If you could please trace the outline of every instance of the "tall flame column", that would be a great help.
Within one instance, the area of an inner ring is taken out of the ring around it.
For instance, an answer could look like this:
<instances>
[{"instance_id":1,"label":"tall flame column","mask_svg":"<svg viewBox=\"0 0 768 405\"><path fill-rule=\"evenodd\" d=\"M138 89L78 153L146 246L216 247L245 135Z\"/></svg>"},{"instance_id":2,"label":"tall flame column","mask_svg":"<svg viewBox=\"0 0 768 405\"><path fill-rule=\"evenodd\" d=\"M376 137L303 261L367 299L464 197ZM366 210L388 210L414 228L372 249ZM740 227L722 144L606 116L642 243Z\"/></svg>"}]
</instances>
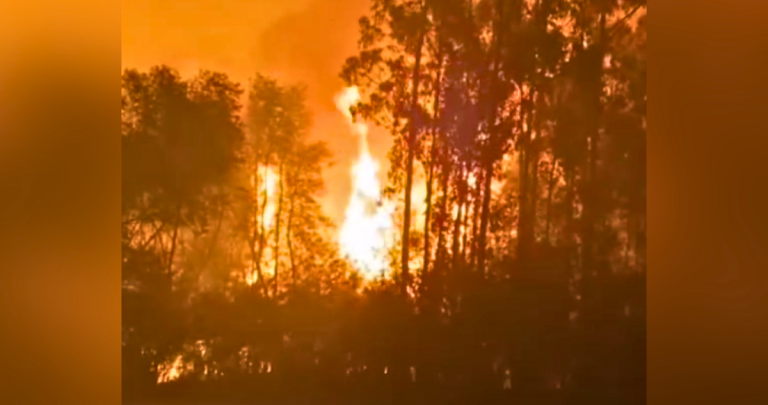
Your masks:
<instances>
[{"instance_id":1,"label":"tall flame column","mask_svg":"<svg viewBox=\"0 0 768 405\"><path fill-rule=\"evenodd\" d=\"M364 122L354 122L350 108L360 100L360 95L356 86L345 89L336 96L335 100L337 108L346 117L351 128L360 140L360 154L352 169L352 192L345 213L345 219L339 235L340 248L343 255L351 262L364 278L371 279L384 274L388 263L388 253L392 243L393 231L392 215L393 211L393 204L382 200L380 186L378 179L378 164L370 154L367 141L368 127Z\"/></svg>"}]
</instances>

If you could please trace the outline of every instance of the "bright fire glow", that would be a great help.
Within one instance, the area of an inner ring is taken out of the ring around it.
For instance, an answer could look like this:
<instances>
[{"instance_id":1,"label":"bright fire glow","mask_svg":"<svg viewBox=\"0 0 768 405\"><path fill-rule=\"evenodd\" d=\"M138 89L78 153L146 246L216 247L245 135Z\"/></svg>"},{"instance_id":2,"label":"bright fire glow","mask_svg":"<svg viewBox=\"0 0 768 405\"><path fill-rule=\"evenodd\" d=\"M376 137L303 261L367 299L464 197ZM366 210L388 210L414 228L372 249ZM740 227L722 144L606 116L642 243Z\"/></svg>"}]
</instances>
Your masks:
<instances>
[{"instance_id":1,"label":"bright fire glow","mask_svg":"<svg viewBox=\"0 0 768 405\"><path fill-rule=\"evenodd\" d=\"M259 170L263 173L259 189L259 194L260 204L263 200L265 192L266 193L267 201L266 207L264 207L264 226L265 230L269 230L275 217L277 201L276 202L277 196L276 189L279 178L272 168L266 167Z\"/></svg>"},{"instance_id":2,"label":"bright fire glow","mask_svg":"<svg viewBox=\"0 0 768 405\"><path fill-rule=\"evenodd\" d=\"M158 366L158 375L157 384L164 383L176 380L180 377L184 367L182 356L178 355L172 363L168 364L162 364Z\"/></svg>"},{"instance_id":3,"label":"bright fire glow","mask_svg":"<svg viewBox=\"0 0 768 405\"><path fill-rule=\"evenodd\" d=\"M258 278L257 274L255 270L253 270L253 266L252 261L248 261L248 270L245 275L245 283L249 286L255 284L258 279Z\"/></svg>"},{"instance_id":4,"label":"bright fire glow","mask_svg":"<svg viewBox=\"0 0 768 405\"><path fill-rule=\"evenodd\" d=\"M342 254L353 264L363 277L370 279L383 274L387 267L388 253L392 243L393 231L392 217L394 205L382 199L377 175L379 167L370 154L367 141L368 127L364 122L354 122L350 109L361 99L357 87L349 87L338 94L335 100L337 108L347 119L352 129L360 138L360 155L352 169L353 189L345 214L345 220L340 232L339 241Z\"/></svg>"},{"instance_id":5,"label":"bright fire glow","mask_svg":"<svg viewBox=\"0 0 768 405\"><path fill-rule=\"evenodd\" d=\"M264 203L266 198L266 205L261 208L263 211L263 218L264 232L268 233L273 229L276 213L277 201L279 196L277 192L279 177L273 168L261 166L257 170L259 181L256 197L260 206ZM268 274L272 274L273 266L269 263L274 263L269 249L265 249L262 255L262 272ZM249 260L245 277L245 283L252 286L258 279L253 261ZM252 225L260 228L262 219L261 214ZM252 188L256 186L256 178L254 174L250 179Z\"/></svg>"}]
</instances>

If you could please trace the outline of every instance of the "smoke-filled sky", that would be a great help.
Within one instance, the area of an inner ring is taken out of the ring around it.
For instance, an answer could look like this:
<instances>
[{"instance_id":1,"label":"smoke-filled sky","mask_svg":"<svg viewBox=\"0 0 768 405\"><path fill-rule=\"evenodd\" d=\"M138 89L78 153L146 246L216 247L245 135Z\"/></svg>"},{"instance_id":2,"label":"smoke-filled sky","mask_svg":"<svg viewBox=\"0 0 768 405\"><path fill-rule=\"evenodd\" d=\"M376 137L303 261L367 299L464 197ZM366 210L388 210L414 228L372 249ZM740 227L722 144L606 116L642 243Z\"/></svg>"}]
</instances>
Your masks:
<instances>
[{"instance_id":1,"label":"smoke-filled sky","mask_svg":"<svg viewBox=\"0 0 768 405\"><path fill-rule=\"evenodd\" d=\"M225 72L247 89L248 79L257 72L273 76L286 83L301 81L308 85L308 103L315 115L314 137L327 141L334 154L335 166L325 172L326 194L322 197L326 212L340 225L349 196L351 166L359 150L357 141L334 104L334 95L344 88L338 74L345 59L356 52L358 19L368 11L369 0L122 0L122 67L145 70L154 65L167 64L178 69L184 77L194 74L201 68ZM382 164L382 176L386 168L385 156L391 142L388 135L373 130L369 140L372 155Z\"/></svg>"}]
</instances>

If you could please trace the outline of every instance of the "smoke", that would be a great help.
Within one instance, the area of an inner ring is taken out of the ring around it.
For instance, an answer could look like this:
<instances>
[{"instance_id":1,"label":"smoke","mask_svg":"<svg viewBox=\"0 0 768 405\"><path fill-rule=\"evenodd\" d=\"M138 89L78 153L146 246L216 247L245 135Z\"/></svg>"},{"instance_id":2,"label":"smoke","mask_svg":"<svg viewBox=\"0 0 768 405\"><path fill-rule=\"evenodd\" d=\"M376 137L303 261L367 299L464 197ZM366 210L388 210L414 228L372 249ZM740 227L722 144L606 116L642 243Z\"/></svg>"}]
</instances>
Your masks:
<instances>
[{"instance_id":1,"label":"smoke","mask_svg":"<svg viewBox=\"0 0 768 405\"><path fill-rule=\"evenodd\" d=\"M344 86L338 75L345 59L357 53L358 21L369 9L370 0L236 0L224 2L213 0L191 0L184 2L165 0L133 0L123 3L122 24L122 66L145 70L156 64L167 64L176 68L185 76L192 75L202 68L224 72L247 88L248 80L258 72L273 76L285 83L304 82L308 87L308 106L315 116L312 138L326 141L334 155L335 165L325 171L326 192L321 199L324 210L337 225L342 223L351 188L350 168L358 154L357 145L349 140L347 122L337 111L333 101L335 94ZM368 139L372 156L379 162L386 163L386 154L391 144L390 137L379 129L371 128Z\"/></svg>"},{"instance_id":2,"label":"smoke","mask_svg":"<svg viewBox=\"0 0 768 405\"><path fill-rule=\"evenodd\" d=\"M333 100L344 84L338 76L345 59L357 53L358 19L367 12L371 0L316 0L300 11L286 14L267 28L259 39L254 57L258 60L258 70L289 82L305 82L308 86L308 103L315 116L315 123L312 134L317 139L326 141L334 155L336 164L325 171L326 193L322 198L323 208L339 227L344 220L346 208L352 188L350 168L357 160L360 146L349 138L348 122L339 113ZM366 139L372 156L377 162L386 162L386 154L391 144L390 137L380 129L371 128ZM388 167L384 166L380 170L384 173Z\"/></svg>"}]
</instances>

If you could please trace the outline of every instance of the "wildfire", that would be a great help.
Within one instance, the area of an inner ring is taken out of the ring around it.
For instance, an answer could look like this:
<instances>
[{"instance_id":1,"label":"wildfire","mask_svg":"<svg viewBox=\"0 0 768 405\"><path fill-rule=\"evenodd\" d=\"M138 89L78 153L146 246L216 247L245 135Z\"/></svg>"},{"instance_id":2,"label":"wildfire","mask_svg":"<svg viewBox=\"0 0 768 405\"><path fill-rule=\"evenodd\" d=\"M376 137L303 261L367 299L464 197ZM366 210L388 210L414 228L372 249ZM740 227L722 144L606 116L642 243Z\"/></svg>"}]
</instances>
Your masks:
<instances>
[{"instance_id":1,"label":"wildfire","mask_svg":"<svg viewBox=\"0 0 768 405\"><path fill-rule=\"evenodd\" d=\"M266 206L263 207L264 213L264 226L268 229L271 225L275 215L277 199L276 189L279 177L271 167L259 167L258 169L260 181L258 191L256 197L261 205L266 193ZM251 176L251 186L254 187L256 183L256 176L255 174Z\"/></svg>"},{"instance_id":2,"label":"wildfire","mask_svg":"<svg viewBox=\"0 0 768 405\"><path fill-rule=\"evenodd\" d=\"M257 171L259 179L258 190L256 190L256 197L260 206L266 202L266 206L261 207L263 217L258 217L253 226L260 227L260 223L263 219L264 232L267 233L274 228L274 224L278 197L277 190L279 179L278 175L272 167L259 167ZM248 261L247 269L251 269L245 275L245 283L250 286L257 281L258 277L255 271L253 271L254 265L253 261ZM272 253L270 249L265 249L262 263L274 263L270 255ZM272 268L271 264L263 267L263 271L268 274L271 274ZM256 187L256 173L250 178L251 187Z\"/></svg>"},{"instance_id":3,"label":"wildfire","mask_svg":"<svg viewBox=\"0 0 768 405\"><path fill-rule=\"evenodd\" d=\"M393 231L392 219L393 205L381 197L377 163L370 154L367 141L368 127L364 122L355 122L349 109L361 99L357 87L351 87L345 89L336 96L335 101L337 108L347 119L352 129L360 138L360 155L352 170L353 190L345 214L345 219L339 235L339 243L342 252L365 278L369 279L383 274L387 267L388 253L392 241Z\"/></svg>"},{"instance_id":4,"label":"wildfire","mask_svg":"<svg viewBox=\"0 0 768 405\"><path fill-rule=\"evenodd\" d=\"M172 363L166 364L160 364L158 367L158 374L157 383L159 384L168 382L176 380L180 377L182 373L184 368L183 357L179 354Z\"/></svg>"},{"instance_id":5,"label":"wildfire","mask_svg":"<svg viewBox=\"0 0 768 405\"><path fill-rule=\"evenodd\" d=\"M263 178L260 189L260 199L266 192L267 200L267 204L264 208L265 212L264 213L265 228L269 229L271 227L275 217L277 201L277 184L279 180L279 177L272 168L268 167L264 169Z\"/></svg>"}]
</instances>

